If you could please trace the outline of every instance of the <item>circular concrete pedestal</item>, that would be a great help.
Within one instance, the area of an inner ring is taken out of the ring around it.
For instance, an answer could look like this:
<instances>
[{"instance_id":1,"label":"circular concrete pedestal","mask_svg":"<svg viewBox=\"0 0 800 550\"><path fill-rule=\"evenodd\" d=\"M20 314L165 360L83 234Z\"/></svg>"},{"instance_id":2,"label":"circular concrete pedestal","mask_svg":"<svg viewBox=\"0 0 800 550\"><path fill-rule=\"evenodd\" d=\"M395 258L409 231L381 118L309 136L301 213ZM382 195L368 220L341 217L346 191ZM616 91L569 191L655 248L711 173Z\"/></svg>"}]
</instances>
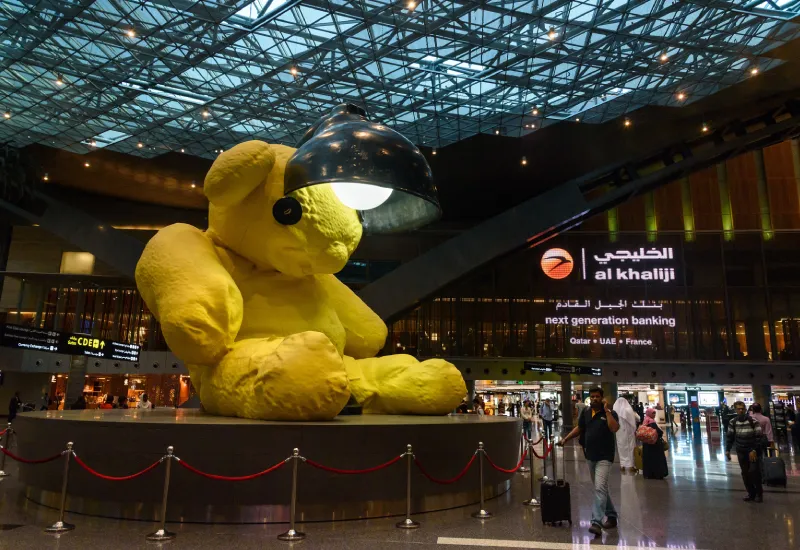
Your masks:
<instances>
[{"instance_id":1,"label":"circular concrete pedestal","mask_svg":"<svg viewBox=\"0 0 800 550\"><path fill-rule=\"evenodd\" d=\"M301 455L326 466L343 469L362 469L384 463L403 453L411 443L416 457L433 477L450 479L462 470L481 441L494 462L509 469L518 461L521 422L515 418L466 415L439 417L383 416L343 416L329 422L265 422L213 416L191 409L157 409L152 411L120 410L51 411L20 414L15 422L19 455L28 458L48 457L64 449L69 440L80 458L92 468L106 475L123 476L141 470L165 454L167 446L173 446L175 455L200 470L229 477L256 473L290 456L296 446ZM173 462L167 521L256 523L287 522L291 485L291 465L251 481L231 482L202 478ZM326 521L401 515L405 513L406 459L386 469L365 475L337 475L300 463L298 479L298 521ZM164 464L136 480L120 482L102 480L91 475L72 462L67 507L69 511L116 518L157 520L164 482ZM452 485L433 484L414 467L412 477L412 513L446 509L479 502L478 460L469 473ZM49 506L57 506L62 477L63 461L40 465L20 465L20 476L32 501ZM500 494L508 489L510 476L484 466L486 499Z\"/></svg>"}]
</instances>

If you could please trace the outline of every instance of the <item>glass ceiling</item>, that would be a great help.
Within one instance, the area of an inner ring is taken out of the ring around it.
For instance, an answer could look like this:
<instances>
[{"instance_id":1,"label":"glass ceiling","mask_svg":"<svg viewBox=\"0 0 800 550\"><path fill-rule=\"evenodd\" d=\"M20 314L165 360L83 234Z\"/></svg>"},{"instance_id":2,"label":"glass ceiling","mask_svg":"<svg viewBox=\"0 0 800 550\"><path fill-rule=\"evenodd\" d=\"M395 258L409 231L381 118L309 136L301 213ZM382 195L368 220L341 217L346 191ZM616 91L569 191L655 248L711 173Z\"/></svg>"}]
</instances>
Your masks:
<instances>
[{"instance_id":1,"label":"glass ceiling","mask_svg":"<svg viewBox=\"0 0 800 550\"><path fill-rule=\"evenodd\" d=\"M520 136L566 119L598 124L652 104L679 106L696 100L780 64L765 53L797 36L800 0L739 1L617 0L423 0L417 3L371 0L1 0L0 5L0 107L0 139L21 146L37 142L82 153L99 147L151 157L172 149L206 157L251 137L293 145L320 113L339 103L352 102L365 106L373 117L392 126L420 145L441 147L481 132Z\"/></svg>"}]
</instances>

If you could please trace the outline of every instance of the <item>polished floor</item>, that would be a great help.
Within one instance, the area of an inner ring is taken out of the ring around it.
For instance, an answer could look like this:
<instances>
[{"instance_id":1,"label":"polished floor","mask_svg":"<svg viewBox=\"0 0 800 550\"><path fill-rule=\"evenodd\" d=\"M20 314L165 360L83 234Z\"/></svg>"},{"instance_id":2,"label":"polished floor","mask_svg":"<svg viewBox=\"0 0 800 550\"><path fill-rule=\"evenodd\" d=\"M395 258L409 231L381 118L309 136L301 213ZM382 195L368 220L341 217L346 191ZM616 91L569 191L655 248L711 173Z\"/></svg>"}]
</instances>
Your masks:
<instances>
[{"instance_id":1,"label":"polished floor","mask_svg":"<svg viewBox=\"0 0 800 550\"><path fill-rule=\"evenodd\" d=\"M800 461L786 449L782 456L787 462L789 488L767 488L763 504L745 504L738 464L726 462L720 443L708 441L703 430L698 433L684 430L670 436L669 478L662 481L645 480L640 476L621 475L616 467L611 482L612 497L620 513L620 526L596 539L587 532L592 493L587 470L575 447L568 449L566 457L567 480L571 483L573 526L542 526L539 509L522 507L521 502L528 497L529 474L516 474L510 492L486 504L495 517L484 521L471 518L473 507L416 516L423 526L417 531L403 531L395 528L396 519L327 523L313 523L299 526L308 535L305 541L290 544L276 540L276 535L287 529L285 525L171 525L178 538L162 546L172 549L250 549L295 547L329 549L422 549L527 548L549 550L590 548L685 549L716 550L760 547L785 549L800 548ZM67 519L78 527L73 532L57 537L42 533L42 527L56 520L56 512L26 502L14 475L15 468L12 462L7 469L13 475L0 481L0 549L152 548L160 545L146 542L144 536L155 527L148 523L107 520L69 514ZM117 482L111 490L125 491L125 482Z\"/></svg>"}]
</instances>

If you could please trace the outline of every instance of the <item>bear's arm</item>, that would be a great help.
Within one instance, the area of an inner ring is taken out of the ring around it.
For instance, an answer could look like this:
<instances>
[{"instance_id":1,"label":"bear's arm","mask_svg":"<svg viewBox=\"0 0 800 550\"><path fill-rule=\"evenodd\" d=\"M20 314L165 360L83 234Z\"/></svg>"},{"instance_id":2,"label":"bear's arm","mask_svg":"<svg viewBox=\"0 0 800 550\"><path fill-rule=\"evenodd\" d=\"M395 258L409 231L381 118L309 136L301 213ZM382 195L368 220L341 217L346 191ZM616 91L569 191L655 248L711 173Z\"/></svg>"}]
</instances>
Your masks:
<instances>
[{"instance_id":1,"label":"bear's arm","mask_svg":"<svg viewBox=\"0 0 800 550\"><path fill-rule=\"evenodd\" d=\"M137 265L135 275L137 285L146 304L160 322L165 339L173 353L187 364L202 365L214 365L219 362L233 343L241 325L243 313L243 302L241 294L232 278L221 262L210 239L201 230L186 224L174 224L159 231L148 243Z\"/></svg>"},{"instance_id":2,"label":"bear's arm","mask_svg":"<svg viewBox=\"0 0 800 550\"><path fill-rule=\"evenodd\" d=\"M357 359L374 357L384 346L388 332L387 327L380 317L376 314L350 289L333 275L317 275L319 280L346 331L346 342L343 354Z\"/></svg>"}]
</instances>

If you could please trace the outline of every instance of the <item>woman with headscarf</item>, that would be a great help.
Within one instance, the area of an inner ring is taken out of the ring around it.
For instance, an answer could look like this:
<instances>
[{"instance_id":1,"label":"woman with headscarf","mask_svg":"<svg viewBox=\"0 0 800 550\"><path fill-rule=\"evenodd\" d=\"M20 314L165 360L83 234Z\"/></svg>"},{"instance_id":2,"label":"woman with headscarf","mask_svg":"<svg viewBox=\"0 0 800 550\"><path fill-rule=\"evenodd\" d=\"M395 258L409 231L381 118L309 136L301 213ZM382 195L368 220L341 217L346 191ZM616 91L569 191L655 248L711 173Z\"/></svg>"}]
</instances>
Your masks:
<instances>
[{"instance_id":1,"label":"woman with headscarf","mask_svg":"<svg viewBox=\"0 0 800 550\"><path fill-rule=\"evenodd\" d=\"M618 452L620 459L620 470L625 473L626 469L635 474L636 470L634 463L634 449L636 445L635 433L638 416L635 412L626 398L620 397L613 406L613 410L617 413L619 421L619 429L616 433L616 443Z\"/></svg>"},{"instance_id":2,"label":"woman with headscarf","mask_svg":"<svg viewBox=\"0 0 800 550\"><path fill-rule=\"evenodd\" d=\"M655 442L651 444L642 442L643 468L643 474L646 479L664 479L668 474L668 470L664 447L663 436L663 432L658 425L655 419L656 415L656 410L652 408L648 408L645 414L643 425L656 430L657 434L657 438Z\"/></svg>"}]
</instances>

